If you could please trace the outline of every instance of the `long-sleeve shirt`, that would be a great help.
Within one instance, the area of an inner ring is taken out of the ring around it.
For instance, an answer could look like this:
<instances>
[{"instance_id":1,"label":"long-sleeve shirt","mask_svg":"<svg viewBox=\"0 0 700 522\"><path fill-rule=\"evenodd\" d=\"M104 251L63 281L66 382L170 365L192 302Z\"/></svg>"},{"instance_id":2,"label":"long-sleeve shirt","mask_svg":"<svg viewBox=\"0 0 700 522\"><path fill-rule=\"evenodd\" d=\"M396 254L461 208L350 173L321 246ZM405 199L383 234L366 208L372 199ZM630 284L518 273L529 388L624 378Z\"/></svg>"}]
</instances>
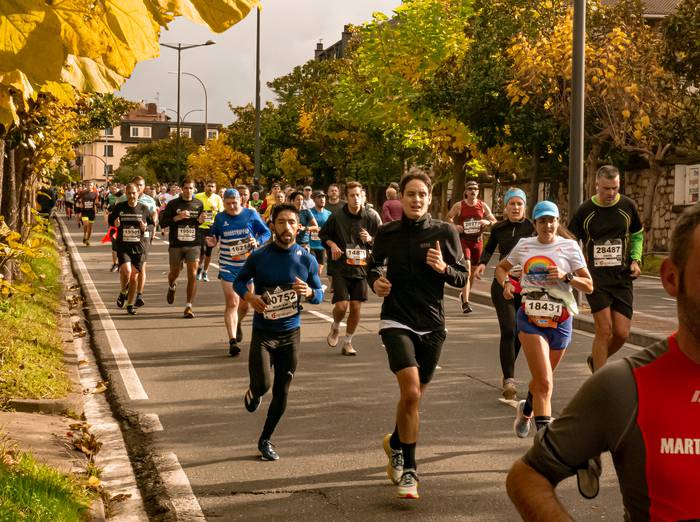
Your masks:
<instances>
[{"instance_id":1,"label":"long-sleeve shirt","mask_svg":"<svg viewBox=\"0 0 700 522\"><path fill-rule=\"evenodd\" d=\"M534 231L534 227L531 221L527 219L515 222L505 219L493 225L490 235L478 264L488 264L497 246L502 260L506 257L521 238L532 237Z\"/></svg>"},{"instance_id":2,"label":"long-sleeve shirt","mask_svg":"<svg viewBox=\"0 0 700 522\"><path fill-rule=\"evenodd\" d=\"M253 320L253 328L277 332L283 332L299 328L301 323L298 295L291 289L296 278L302 279L313 291L313 295L307 300L314 305L323 301L323 292L318 272L318 262L306 249L294 243L288 250L272 242L253 252L247 259L234 280L234 290L243 299L248 292L248 284L252 278L256 294L268 300L268 306L264 314L255 312Z\"/></svg>"},{"instance_id":3,"label":"long-sleeve shirt","mask_svg":"<svg viewBox=\"0 0 700 522\"><path fill-rule=\"evenodd\" d=\"M451 224L435 219L427 214L417 220L410 220L404 215L401 220L385 224L379 229L370 261L367 278L371 289L386 267L386 277L391 283L391 290L388 296L384 298L380 318L400 323L416 331L432 331L443 330L445 322L443 304L445 283L460 288L466 284L467 272L462 264L463 254L457 230ZM439 273L427 264L427 250L435 247L436 242L440 243L443 259L448 266L445 273Z\"/></svg>"}]
</instances>

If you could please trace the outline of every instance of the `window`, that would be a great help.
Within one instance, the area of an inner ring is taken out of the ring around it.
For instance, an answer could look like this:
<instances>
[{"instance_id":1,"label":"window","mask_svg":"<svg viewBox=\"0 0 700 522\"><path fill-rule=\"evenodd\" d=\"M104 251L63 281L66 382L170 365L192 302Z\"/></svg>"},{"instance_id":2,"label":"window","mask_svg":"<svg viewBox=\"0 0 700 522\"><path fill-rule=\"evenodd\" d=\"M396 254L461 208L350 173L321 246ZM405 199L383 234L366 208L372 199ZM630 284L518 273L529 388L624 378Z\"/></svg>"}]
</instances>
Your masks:
<instances>
[{"instance_id":1,"label":"window","mask_svg":"<svg viewBox=\"0 0 700 522\"><path fill-rule=\"evenodd\" d=\"M208 140L217 139L219 133L217 129L208 129L207 132L207 138Z\"/></svg>"},{"instance_id":2,"label":"window","mask_svg":"<svg viewBox=\"0 0 700 522\"><path fill-rule=\"evenodd\" d=\"M104 167L104 175L107 176L111 176L113 173L113 165L107 164L105 164Z\"/></svg>"},{"instance_id":3,"label":"window","mask_svg":"<svg viewBox=\"0 0 700 522\"><path fill-rule=\"evenodd\" d=\"M151 138L151 127L140 126L132 126L130 129L130 135L133 139L135 137L142 138Z\"/></svg>"},{"instance_id":4,"label":"window","mask_svg":"<svg viewBox=\"0 0 700 522\"><path fill-rule=\"evenodd\" d=\"M183 137L191 138L191 128L180 127L180 136ZM170 135L175 135L177 132L177 127L171 127L170 130Z\"/></svg>"},{"instance_id":5,"label":"window","mask_svg":"<svg viewBox=\"0 0 700 522\"><path fill-rule=\"evenodd\" d=\"M696 165L675 165L675 174L674 205L689 205L696 204L700 199L700 164Z\"/></svg>"},{"instance_id":6,"label":"window","mask_svg":"<svg viewBox=\"0 0 700 522\"><path fill-rule=\"evenodd\" d=\"M104 145L104 154L102 154L106 157L112 157L114 156L113 151L113 145L111 145L107 144L109 145Z\"/></svg>"},{"instance_id":7,"label":"window","mask_svg":"<svg viewBox=\"0 0 700 522\"><path fill-rule=\"evenodd\" d=\"M107 137L114 137L114 131L112 127L107 127L104 131L104 135Z\"/></svg>"}]
</instances>

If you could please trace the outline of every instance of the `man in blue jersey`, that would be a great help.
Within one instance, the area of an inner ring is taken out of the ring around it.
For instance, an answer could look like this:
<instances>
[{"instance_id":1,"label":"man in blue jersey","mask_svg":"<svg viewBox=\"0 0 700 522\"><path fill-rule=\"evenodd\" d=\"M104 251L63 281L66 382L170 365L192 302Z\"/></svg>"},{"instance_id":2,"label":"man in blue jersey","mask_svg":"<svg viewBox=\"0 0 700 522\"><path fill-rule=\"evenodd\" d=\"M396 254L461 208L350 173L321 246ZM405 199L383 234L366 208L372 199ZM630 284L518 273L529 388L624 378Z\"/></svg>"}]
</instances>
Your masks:
<instances>
[{"instance_id":1,"label":"man in blue jersey","mask_svg":"<svg viewBox=\"0 0 700 522\"><path fill-rule=\"evenodd\" d=\"M325 208L326 200L326 194L322 191L317 191L313 193L314 207L310 211L318 226L319 230L310 232L310 246L312 255L315 257L319 265L319 276L322 275L326 255L325 248L322 243L319 236L319 232L331 215L331 212Z\"/></svg>"},{"instance_id":2,"label":"man in blue jersey","mask_svg":"<svg viewBox=\"0 0 700 522\"><path fill-rule=\"evenodd\" d=\"M270 239L270 232L258 213L254 209L242 208L240 194L236 189L227 189L224 194L224 212L217 214L206 238L207 244L213 248L220 241L219 260L220 267L219 276L226 301L224 317L229 339L229 355L235 357L241 353L238 344L242 339L240 323L247 310L247 303L241 301L238 294L234 290L233 283L240 269L253 250Z\"/></svg>"},{"instance_id":3,"label":"man in blue jersey","mask_svg":"<svg viewBox=\"0 0 700 522\"><path fill-rule=\"evenodd\" d=\"M274 379L272 383L272 397L265 424L258 442L262 460L271 461L279 458L270 440L274 431L286 408L288 392L297 364L297 354L300 342L300 299L305 298L309 303L318 304L323 300L323 292L318 274L318 265L314 257L305 249L295 242L300 225L299 209L292 204L275 205L271 215L274 241L253 252L240 270L234 282L234 289L255 311L249 357L250 385L244 399L245 408L250 412L257 411L263 396L271 387L270 370L274 367ZM254 293L249 289L248 284L252 280L254 284Z\"/></svg>"}]
</instances>

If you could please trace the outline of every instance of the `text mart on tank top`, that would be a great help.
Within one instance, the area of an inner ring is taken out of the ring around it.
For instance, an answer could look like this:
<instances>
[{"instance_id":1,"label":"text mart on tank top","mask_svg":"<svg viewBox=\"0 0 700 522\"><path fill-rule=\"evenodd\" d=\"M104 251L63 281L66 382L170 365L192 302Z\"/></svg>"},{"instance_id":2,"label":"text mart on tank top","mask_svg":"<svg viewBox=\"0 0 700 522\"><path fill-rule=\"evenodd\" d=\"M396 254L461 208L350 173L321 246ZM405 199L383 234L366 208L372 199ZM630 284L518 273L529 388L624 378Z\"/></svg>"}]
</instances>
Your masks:
<instances>
[{"instance_id":1,"label":"text mart on tank top","mask_svg":"<svg viewBox=\"0 0 700 522\"><path fill-rule=\"evenodd\" d=\"M482 226L480 222L484 217L484 210L482 201L477 199L476 204L472 206L467 204L463 199L461 202L460 213L457 218L457 224L463 226L464 231L461 235L461 238L472 242L477 242L481 240L482 234Z\"/></svg>"}]
</instances>

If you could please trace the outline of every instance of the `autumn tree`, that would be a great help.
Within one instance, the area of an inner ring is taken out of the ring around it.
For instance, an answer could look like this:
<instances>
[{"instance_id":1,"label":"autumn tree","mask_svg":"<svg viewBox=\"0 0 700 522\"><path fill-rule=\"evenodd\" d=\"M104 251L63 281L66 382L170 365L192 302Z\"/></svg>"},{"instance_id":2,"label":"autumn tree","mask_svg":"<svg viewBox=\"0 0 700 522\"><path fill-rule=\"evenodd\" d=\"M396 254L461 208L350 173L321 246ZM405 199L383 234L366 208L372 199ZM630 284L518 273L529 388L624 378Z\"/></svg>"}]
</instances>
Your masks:
<instances>
[{"instance_id":1,"label":"autumn tree","mask_svg":"<svg viewBox=\"0 0 700 522\"><path fill-rule=\"evenodd\" d=\"M177 144L174 136L166 139L142 143L128 149L126 155L122 158L119 168L115 171L115 175L122 179L124 175L121 168L133 169L139 166L143 167L148 173L147 179L154 179L160 182L180 182L177 166ZM192 139L183 137L180 141L181 164L187 169L187 159L198 150L198 146Z\"/></svg>"},{"instance_id":2,"label":"autumn tree","mask_svg":"<svg viewBox=\"0 0 700 522\"><path fill-rule=\"evenodd\" d=\"M219 187L228 187L243 183L247 184L252 182L254 166L249 156L230 147L227 143L227 138L223 132L216 140L210 140L206 148L201 146L187 158L188 175L197 181L203 183L213 179Z\"/></svg>"}]
</instances>

